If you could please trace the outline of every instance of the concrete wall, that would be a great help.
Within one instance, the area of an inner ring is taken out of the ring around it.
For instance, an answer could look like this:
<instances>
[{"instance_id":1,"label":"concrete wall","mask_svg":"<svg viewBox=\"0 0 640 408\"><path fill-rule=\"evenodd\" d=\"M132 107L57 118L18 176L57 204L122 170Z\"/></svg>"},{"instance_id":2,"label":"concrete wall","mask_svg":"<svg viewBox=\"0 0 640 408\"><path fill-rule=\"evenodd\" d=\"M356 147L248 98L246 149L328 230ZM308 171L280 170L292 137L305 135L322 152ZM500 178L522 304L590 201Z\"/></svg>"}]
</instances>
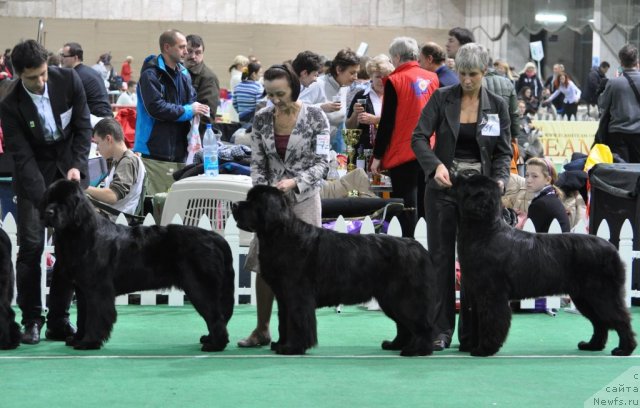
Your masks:
<instances>
[{"instance_id":1,"label":"concrete wall","mask_svg":"<svg viewBox=\"0 0 640 408\"><path fill-rule=\"evenodd\" d=\"M417 27L444 28L458 25L464 17L465 0L343 0L339 2L331 1L285 0L83 0L0 0L0 15L18 17L66 18L79 19L142 20L269 24L318 25Z\"/></svg>"},{"instance_id":2,"label":"concrete wall","mask_svg":"<svg viewBox=\"0 0 640 408\"><path fill-rule=\"evenodd\" d=\"M114 65L118 70L126 55L134 56L134 79L144 57L158 52L157 40L162 30L175 27L187 34L194 33L202 35L205 41L205 61L219 76L223 87L228 84L228 67L236 54L255 54L265 66L295 57L296 52L309 49L331 58L343 47L356 49L361 42L369 43L368 56L386 52L392 38L401 35L413 36L419 42L434 41L444 45L449 27L464 25L465 0L344 0L339 2L292 0L62 0L0 0L0 47L9 48L22 38L36 38L38 18L44 19L44 45L54 53L67 41L78 41L85 49L85 63L93 64L101 53L111 51Z\"/></svg>"},{"instance_id":3,"label":"concrete wall","mask_svg":"<svg viewBox=\"0 0 640 408\"><path fill-rule=\"evenodd\" d=\"M50 50L57 52L65 42L78 41L85 51L85 64L93 65L101 53L111 51L113 57L112 62L117 71L127 54L134 57L134 78L137 78L142 61L148 54L158 54L158 38L163 29L176 28L186 33L199 33L205 41L205 63L217 73L223 87L228 87L228 69L235 55L240 54L258 56L264 66L293 58L300 51L309 49L332 58L343 47L357 48L361 41L369 43L368 56L386 53L391 40L396 36L405 35L416 38L418 42L435 41L444 44L447 38L447 30L422 28L317 26L209 23L141 21L95 20L90 19L45 19L44 45ZM36 38L38 19L0 17L0 36L5 46L10 47L23 38Z\"/></svg>"}]
</instances>

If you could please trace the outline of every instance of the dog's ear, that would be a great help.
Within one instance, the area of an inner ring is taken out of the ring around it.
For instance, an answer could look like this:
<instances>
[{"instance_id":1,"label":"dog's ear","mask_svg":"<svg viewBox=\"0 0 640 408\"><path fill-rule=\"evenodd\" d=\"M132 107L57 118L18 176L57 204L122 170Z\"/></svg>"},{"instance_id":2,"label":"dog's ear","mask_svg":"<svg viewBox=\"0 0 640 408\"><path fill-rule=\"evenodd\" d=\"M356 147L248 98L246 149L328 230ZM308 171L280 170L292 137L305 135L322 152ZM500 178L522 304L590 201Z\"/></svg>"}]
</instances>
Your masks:
<instances>
[{"instance_id":1,"label":"dog's ear","mask_svg":"<svg viewBox=\"0 0 640 408\"><path fill-rule=\"evenodd\" d=\"M291 210L290 208L291 204L286 194L274 188L267 191L262 195L263 199L261 203L262 208L260 210L264 223L265 228L269 230L277 228L287 221L288 216Z\"/></svg>"},{"instance_id":2,"label":"dog's ear","mask_svg":"<svg viewBox=\"0 0 640 408\"><path fill-rule=\"evenodd\" d=\"M80 227L94 219L96 213L94 208L86 197L79 183L74 183L76 186L75 191L68 196L72 213L70 215L73 221L74 227Z\"/></svg>"}]
</instances>

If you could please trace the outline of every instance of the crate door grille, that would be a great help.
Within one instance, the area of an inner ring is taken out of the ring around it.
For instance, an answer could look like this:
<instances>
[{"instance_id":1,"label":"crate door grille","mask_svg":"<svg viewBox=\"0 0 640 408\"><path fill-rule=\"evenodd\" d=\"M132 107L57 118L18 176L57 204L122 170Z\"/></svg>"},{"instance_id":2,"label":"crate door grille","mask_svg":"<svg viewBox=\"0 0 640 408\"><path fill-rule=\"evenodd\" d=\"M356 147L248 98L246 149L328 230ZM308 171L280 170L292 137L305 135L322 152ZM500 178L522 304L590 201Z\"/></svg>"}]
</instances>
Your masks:
<instances>
[{"instance_id":1,"label":"crate door grille","mask_svg":"<svg viewBox=\"0 0 640 408\"><path fill-rule=\"evenodd\" d=\"M197 226L200 218L204 213L208 216L212 223L213 230L217 232L222 232L226 223L227 218L231 212L231 206L232 202L228 200L205 198L198 198L188 200L183 221L184 225Z\"/></svg>"}]
</instances>

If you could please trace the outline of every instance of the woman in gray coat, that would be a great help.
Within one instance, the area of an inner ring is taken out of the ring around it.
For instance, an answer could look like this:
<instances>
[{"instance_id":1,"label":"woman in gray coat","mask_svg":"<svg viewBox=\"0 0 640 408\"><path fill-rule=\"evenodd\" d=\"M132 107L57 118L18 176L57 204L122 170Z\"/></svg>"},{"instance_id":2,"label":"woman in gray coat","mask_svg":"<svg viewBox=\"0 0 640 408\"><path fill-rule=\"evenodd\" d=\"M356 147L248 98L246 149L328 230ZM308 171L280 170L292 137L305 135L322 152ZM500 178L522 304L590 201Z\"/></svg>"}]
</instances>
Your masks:
<instances>
[{"instance_id":1,"label":"woman in gray coat","mask_svg":"<svg viewBox=\"0 0 640 408\"><path fill-rule=\"evenodd\" d=\"M320 190L325 176L328 170L328 156L330 149L329 121L320 107L304 104L297 99L301 89L299 79L289 65L273 65L264 73L264 86L267 96L273 104L259 111L254 118L252 134L252 143L251 176L254 185L271 185L290 195L295 204L293 209L299 219L316 226L321 226L321 211ZM256 280L257 326L250 336L237 342L239 347L256 347L270 344L271 340L269 326L274 296L271 290L258 273ZM259 272L257 238L253 238L244 268Z\"/></svg>"},{"instance_id":2,"label":"woman in gray coat","mask_svg":"<svg viewBox=\"0 0 640 408\"><path fill-rule=\"evenodd\" d=\"M510 143L510 122L508 108L503 99L482 87L482 81L490 60L488 53L483 46L470 42L459 49L455 59L460 84L438 89L423 110L412 137L412 147L426 176L425 209L428 232L428 244L435 267L432 285L433 289L432 309L435 338L434 351L449 347L455 326L455 248L458 214L455 196L452 190L452 178L462 174L482 173L491 177L504 188L508 182L512 153ZM469 312L461 295L461 313L458 336L461 350L468 350L470 327L464 327L465 314Z\"/></svg>"}]
</instances>

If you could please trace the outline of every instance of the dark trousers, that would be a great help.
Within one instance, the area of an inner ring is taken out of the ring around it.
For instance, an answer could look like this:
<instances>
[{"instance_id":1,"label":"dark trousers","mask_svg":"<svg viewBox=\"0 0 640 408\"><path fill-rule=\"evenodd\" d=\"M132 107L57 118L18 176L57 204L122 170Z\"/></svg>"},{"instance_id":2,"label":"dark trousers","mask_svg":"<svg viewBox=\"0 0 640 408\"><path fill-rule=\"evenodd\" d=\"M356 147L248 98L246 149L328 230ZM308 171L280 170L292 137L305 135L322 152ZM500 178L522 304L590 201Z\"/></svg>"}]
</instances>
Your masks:
<instances>
[{"instance_id":1,"label":"dark trousers","mask_svg":"<svg viewBox=\"0 0 640 408\"><path fill-rule=\"evenodd\" d=\"M44 306L41 300L41 259L44 249L44 233L45 229L40 219L39 211L29 199L18 197L17 209L18 215L17 229L18 229L19 250L16 264L17 302L22 312L22 324L37 320L44 324L43 310ZM67 279L54 272L50 288L48 321L54 321L69 317L69 308L73 294L73 286Z\"/></svg>"},{"instance_id":2,"label":"dark trousers","mask_svg":"<svg viewBox=\"0 0 640 408\"><path fill-rule=\"evenodd\" d=\"M399 219L404 237L413 237L416 223L417 223L417 213L416 209L417 203L417 184L419 165L417 159L389 169L388 173L392 184L391 198L403 198L405 209L402 213Z\"/></svg>"},{"instance_id":3,"label":"dark trousers","mask_svg":"<svg viewBox=\"0 0 640 408\"><path fill-rule=\"evenodd\" d=\"M609 133L606 138L606 143L614 154L616 153L624 160L629 163L640 163L640 134Z\"/></svg>"},{"instance_id":4,"label":"dark trousers","mask_svg":"<svg viewBox=\"0 0 640 408\"><path fill-rule=\"evenodd\" d=\"M569 121L571 120L571 116L573 116L574 120L577 120L577 115L578 103L566 103L565 102L564 107L563 115L566 115Z\"/></svg>"},{"instance_id":5,"label":"dark trousers","mask_svg":"<svg viewBox=\"0 0 640 408\"><path fill-rule=\"evenodd\" d=\"M425 204L424 199L426 187L426 184L424 171L420 166L418 171L417 186L417 219L423 218L427 219L426 218L425 213Z\"/></svg>"},{"instance_id":6,"label":"dark trousers","mask_svg":"<svg viewBox=\"0 0 640 408\"><path fill-rule=\"evenodd\" d=\"M430 274L431 300L431 316L434 327L433 332L435 337L443 339L449 344L455 330L455 255L458 215L458 210L455 195L451 189L443 190L433 188L427 186L425 194L425 209L427 225L428 245L434 265L434 272ZM464 323L470 322L469 315L470 310L464 298L462 288L458 337L461 343L468 343L471 328Z\"/></svg>"}]
</instances>

